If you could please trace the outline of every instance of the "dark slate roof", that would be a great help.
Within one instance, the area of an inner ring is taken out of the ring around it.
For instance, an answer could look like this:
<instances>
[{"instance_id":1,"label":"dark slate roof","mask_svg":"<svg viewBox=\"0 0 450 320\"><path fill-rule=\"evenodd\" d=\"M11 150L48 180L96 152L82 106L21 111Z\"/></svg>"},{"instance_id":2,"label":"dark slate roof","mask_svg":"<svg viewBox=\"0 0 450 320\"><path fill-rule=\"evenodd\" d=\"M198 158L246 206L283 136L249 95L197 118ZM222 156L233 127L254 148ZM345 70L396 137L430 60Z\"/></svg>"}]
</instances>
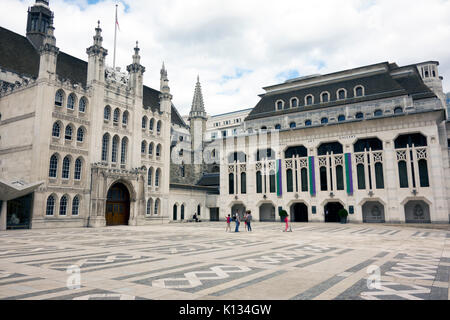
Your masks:
<instances>
[{"instance_id":1,"label":"dark slate roof","mask_svg":"<svg viewBox=\"0 0 450 320\"><path fill-rule=\"evenodd\" d=\"M34 78L38 78L40 59L39 54L30 41L25 37L4 28L0 27L0 67L12 72ZM70 80L76 83L81 83L85 88L86 84L88 63L82 60L69 55L60 51L58 55L57 66L56 72L60 79L65 80ZM144 92L143 103L144 107L151 107L153 111L159 111L159 96L160 92L154 89L144 86ZM177 111L174 105L172 105L172 123L187 127Z\"/></svg>"},{"instance_id":2,"label":"dark slate roof","mask_svg":"<svg viewBox=\"0 0 450 320\"><path fill-rule=\"evenodd\" d=\"M189 185L172 183L170 185L170 189L176 189L191 190L204 191L208 194L215 194L217 195L221 193L217 187L202 186L194 185Z\"/></svg>"},{"instance_id":3,"label":"dark slate roof","mask_svg":"<svg viewBox=\"0 0 450 320\"><path fill-rule=\"evenodd\" d=\"M395 64L384 63L379 66L386 66L386 72L352 78L348 79L331 81L325 84L309 85L311 86L277 92L271 92L261 95L261 99L245 120L249 120L268 117L300 112L304 112L336 106L368 101L405 95L410 95L415 100L433 97L437 97L424 83L415 67L399 67ZM354 88L359 85L365 86L365 95L362 97L354 97ZM343 100L337 100L337 90L345 87L347 91L347 99ZM330 93L330 102L326 103L320 103L320 94L326 91ZM314 96L314 105L308 106L304 105L305 97L311 94ZM300 108L290 108L290 98L298 97ZM280 111L275 111L275 105L278 100L284 100L285 105L285 109ZM414 70L406 74L396 76L392 76L390 72L402 70L401 69Z\"/></svg>"},{"instance_id":4,"label":"dark slate roof","mask_svg":"<svg viewBox=\"0 0 450 320\"><path fill-rule=\"evenodd\" d=\"M201 179L197 182L197 185L202 186L219 187L220 185L220 173L215 173L213 174L204 174Z\"/></svg>"}]
</instances>

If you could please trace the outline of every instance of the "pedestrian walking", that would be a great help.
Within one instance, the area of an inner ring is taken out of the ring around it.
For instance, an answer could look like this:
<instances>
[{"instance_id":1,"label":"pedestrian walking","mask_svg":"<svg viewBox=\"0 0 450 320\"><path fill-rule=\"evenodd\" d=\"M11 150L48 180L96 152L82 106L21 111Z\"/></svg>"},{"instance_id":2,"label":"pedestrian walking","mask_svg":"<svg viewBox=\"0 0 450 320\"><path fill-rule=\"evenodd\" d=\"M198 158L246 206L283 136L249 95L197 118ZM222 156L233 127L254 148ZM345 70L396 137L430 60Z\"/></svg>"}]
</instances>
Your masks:
<instances>
[{"instance_id":1,"label":"pedestrian walking","mask_svg":"<svg viewBox=\"0 0 450 320\"><path fill-rule=\"evenodd\" d=\"M282 232L292 232L292 231L291 227L289 223L289 216L288 214L285 218L285 224L286 222L285 230Z\"/></svg>"},{"instance_id":2,"label":"pedestrian walking","mask_svg":"<svg viewBox=\"0 0 450 320\"><path fill-rule=\"evenodd\" d=\"M245 229L247 232L248 230L248 223L247 219L248 215L247 211L244 215L244 219L243 217Z\"/></svg>"},{"instance_id":3,"label":"pedestrian walking","mask_svg":"<svg viewBox=\"0 0 450 320\"><path fill-rule=\"evenodd\" d=\"M231 217L230 213L227 217L227 223L226 232L231 232Z\"/></svg>"},{"instance_id":4,"label":"pedestrian walking","mask_svg":"<svg viewBox=\"0 0 450 320\"><path fill-rule=\"evenodd\" d=\"M239 214L240 213L236 212L235 221L236 226L235 227L235 232L239 232L240 219Z\"/></svg>"},{"instance_id":5,"label":"pedestrian walking","mask_svg":"<svg viewBox=\"0 0 450 320\"><path fill-rule=\"evenodd\" d=\"M251 224L252 218L251 211L247 211L247 218L246 223L247 221L247 227L249 232L252 232Z\"/></svg>"}]
</instances>

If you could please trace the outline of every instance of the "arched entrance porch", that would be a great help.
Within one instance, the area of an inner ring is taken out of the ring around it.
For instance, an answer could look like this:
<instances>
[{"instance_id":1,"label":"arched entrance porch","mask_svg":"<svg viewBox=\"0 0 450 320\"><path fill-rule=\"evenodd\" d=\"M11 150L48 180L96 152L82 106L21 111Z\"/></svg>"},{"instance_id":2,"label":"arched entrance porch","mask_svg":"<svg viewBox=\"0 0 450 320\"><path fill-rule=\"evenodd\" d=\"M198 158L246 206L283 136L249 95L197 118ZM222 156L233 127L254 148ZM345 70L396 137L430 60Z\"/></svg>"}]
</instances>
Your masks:
<instances>
[{"instance_id":1,"label":"arched entrance porch","mask_svg":"<svg viewBox=\"0 0 450 320\"><path fill-rule=\"evenodd\" d=\"M308 206L301 202L299 203L295 203L291 206L290 210L291 220L293 222L309 222L308 215Z\"/></svg>"},{"instance_id":2,"label":"arched entrance porch","mask_svg":"<svg viewBox=\"0 0 450 320\"><path fill-rule=\"evenodd\" d=\"M338 223L340 222L339 211L345 207L340 203L338 202L328 202L325 206L324 208L325 212L325 222L328 223Z\"/></svg>"},{"instance_id":3,"label":"arched entrance porch","mask_svg":"<svg viewBox=\"0 0 450 320\"><path fill-rule=\"evenodd\" d=\"M240 219L242 220L246 211L246 207L242 204L240 203L238 204L234 204L231 209L231 217L233 218L237 215L235 214L239 214Z\"/></svg>"},{"instance_id":4,"label":"arched entrance porch","mask_svg":"<svg viewBox=\"0 0 450 320\"><path fill-rule=\"evenodd\" d=\"M107 196L106 209L105 217L107 226L128 225L130 217L130 194L126 186L119 182L112 185L108 192Z\"/></svg>"},{"instance_id":5,"label":"arched entrance porch","mask_svg":"<svg viewBox=\"0 0 450 320\"><path fill-rule=\"evenodd\" d=\"M275 222L276 220L275 212L275 208L273 204L269 203L264 203L266 204L263 204L259 207L260 219L261 222Z\"/></svg>"}]
</instances>

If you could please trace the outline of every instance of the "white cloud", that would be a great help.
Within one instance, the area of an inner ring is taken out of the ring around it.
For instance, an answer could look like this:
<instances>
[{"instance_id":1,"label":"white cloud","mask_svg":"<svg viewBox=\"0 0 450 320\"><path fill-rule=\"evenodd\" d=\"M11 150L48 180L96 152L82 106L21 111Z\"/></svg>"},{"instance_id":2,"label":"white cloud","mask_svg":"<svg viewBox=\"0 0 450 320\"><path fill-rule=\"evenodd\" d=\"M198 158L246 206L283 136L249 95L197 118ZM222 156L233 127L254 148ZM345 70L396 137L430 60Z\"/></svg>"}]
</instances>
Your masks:
<instances>
[{"instance_id":1,"label":"white cloud","mask_svg":"<svg viewBox=\"0 0 450 320\"><path fill-rule=\"evenodd\" d=\"M120 2L119 20L121 29L118 40L117 62L123 68L130 63L135 41L139 39L143 65L147 68L145 84L159 89L159 70L164 60L168 69L171 89L174 96L174 101L181 114L187 114L190 108L197 74L200 74L207 113L214 114L255 106L259 99L257 95L263 92L262 87L280 82L276 75L297 71L300 75L332 72L387 61L405 65L430 60L440 60L440 72L444 79L444 90L450 92L450 85L447 80L450 75L450 55L448 43L450 39L450 0L409 0L348 0L344 1L328 0L303 1L295 0L264 1L250 0L170 0L162 1L128 0L128 12ZM86 60L85 49L91 45L97 20L101 20L105 47L109 50L108 62L112 65L115 0L106 0L90 6L86 0L51 0L50 5L55 14L57 44L62 51ZM34 4L34 0L2 0L0 19L2 26L22 34L25 34L27 6Z\"/></svg>"}]
</instances>

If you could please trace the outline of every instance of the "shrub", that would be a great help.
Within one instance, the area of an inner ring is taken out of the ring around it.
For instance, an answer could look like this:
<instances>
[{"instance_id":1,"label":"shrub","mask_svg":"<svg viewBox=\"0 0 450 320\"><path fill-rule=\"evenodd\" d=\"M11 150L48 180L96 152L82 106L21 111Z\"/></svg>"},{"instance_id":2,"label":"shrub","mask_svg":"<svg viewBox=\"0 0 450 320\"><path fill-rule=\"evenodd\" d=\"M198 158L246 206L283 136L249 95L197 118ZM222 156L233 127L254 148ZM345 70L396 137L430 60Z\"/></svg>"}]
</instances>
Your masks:
<instances>
[{"instance_id":1,"label":"shrub","mask_svg":"<svg viewBox=\"0 0 450 320\"><path fill-rule=\"evenodd\" d=\"M347 210L345 209L341 209L338 213L338 214L341 218L345 218L349 216L347 215L349 215Z\"/></svg>"}]
</instances>

